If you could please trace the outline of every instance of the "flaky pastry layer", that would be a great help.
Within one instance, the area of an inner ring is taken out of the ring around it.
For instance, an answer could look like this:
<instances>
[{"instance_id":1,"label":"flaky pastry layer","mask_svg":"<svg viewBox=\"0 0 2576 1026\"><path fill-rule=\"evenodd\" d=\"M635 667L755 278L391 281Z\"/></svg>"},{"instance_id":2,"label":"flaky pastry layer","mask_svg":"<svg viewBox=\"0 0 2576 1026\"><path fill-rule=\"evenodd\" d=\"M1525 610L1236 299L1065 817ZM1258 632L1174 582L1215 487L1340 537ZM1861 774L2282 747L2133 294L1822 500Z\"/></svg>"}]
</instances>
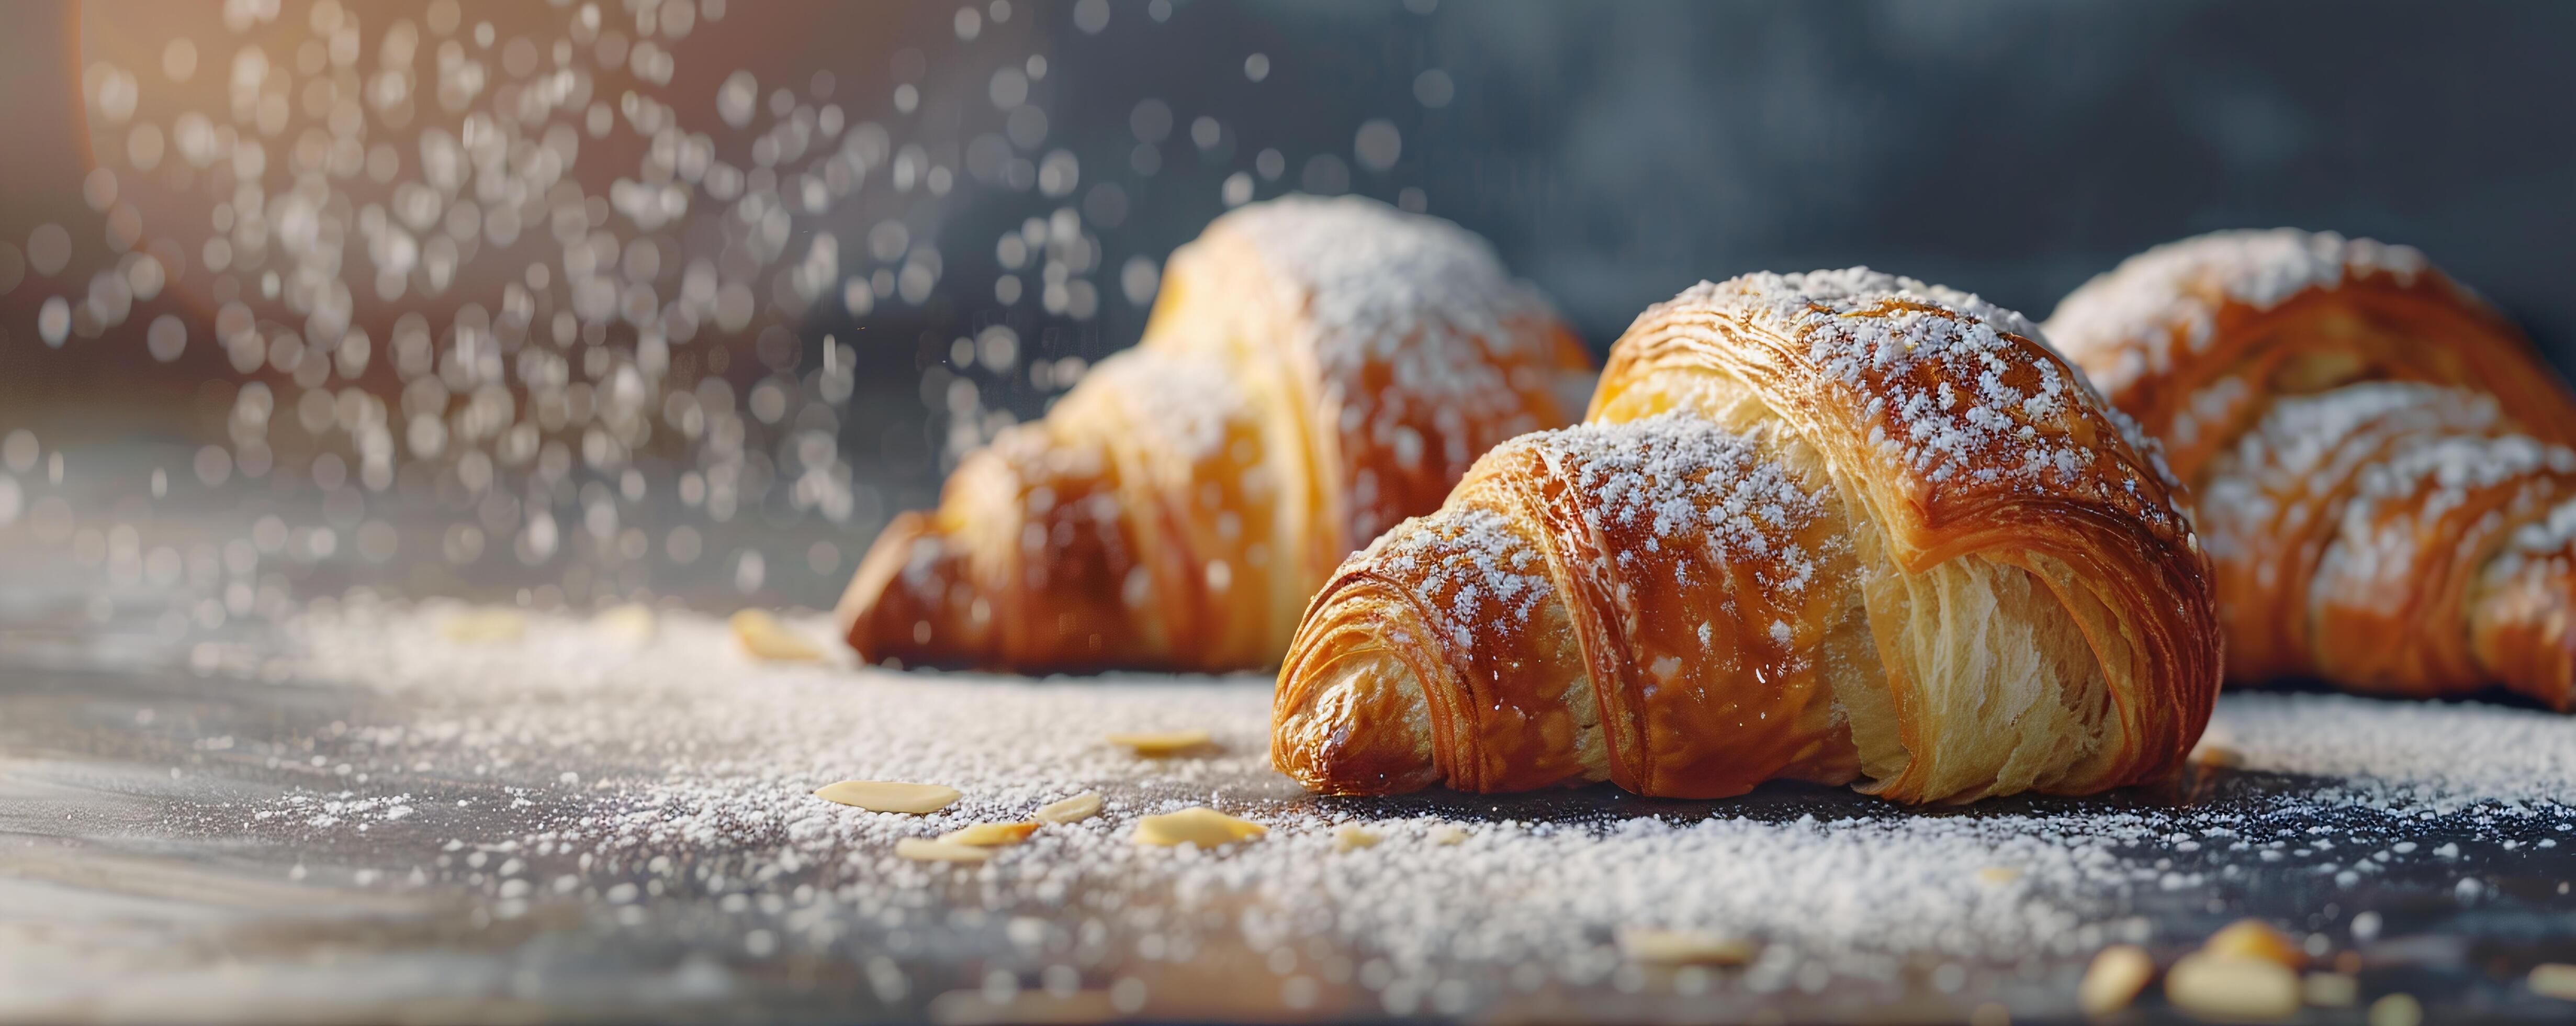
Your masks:
<instances>
[{"instance_id":1,"label":"flaky pastry layer","mask_svg":"<svg viewBox=\"0 0 2576 1026\"><path fill-rule=\"evenodd\" d=\"M2068 296L2046 329L2116 402L2162 439L2194 502L2217 572L2232 681L2316 677L2355 691L2425 697L2474 691L2501 683L2564 710L2576 699L2576 543L2576 402L2517 328L2410 248L2289 229L2216 233L2148 250Z\"/></svg>"},{"instance_id":2,"label":"flaky pastry layer","mask_svg":"<svg viewBox=\"0 0 2576 1026\"><path fill-rule=\"evenodd\" d=\"M1102 362L1041 420L1013 427L959 464L936 511L898 516L862 563L838 611L850 644L868 661L1041 672L1130 668L1213 671L1272 665L1284 649L1302 604L1341 558L1404 516L1432 510L1478 455L1509 436L1572 421L1592 381L1589 356L1539 297L1507 274L1486 243L1452 224L1357 198L1288 197L1235 210L1172 256L1142 342Z\"/></svg>"},{"instance_id":3,"label":"flaky pastry layer","mask_svg":"<svg viewBox=\"0 0 2576 1026\"><path fill-rule=\"evenodd\" d=\"M1901 802L1959 801L2026 790L2080 794L2161 777L2177 767L2207 721L2221 662L2204 557L2153 454L2020 316L1935 285L1857 269L1704 283L1644 313L1615 347L1586 425L1514 439L1481 460L1438 512L1402 525L1344 564L1307 610L1274 702L1273 761L1311 789L1382 794L1441 784L1467 791L1505 791L1606 780L1647 795L1731 796L1771 778L1852 784Z\"/></svg>"}]
</instances>

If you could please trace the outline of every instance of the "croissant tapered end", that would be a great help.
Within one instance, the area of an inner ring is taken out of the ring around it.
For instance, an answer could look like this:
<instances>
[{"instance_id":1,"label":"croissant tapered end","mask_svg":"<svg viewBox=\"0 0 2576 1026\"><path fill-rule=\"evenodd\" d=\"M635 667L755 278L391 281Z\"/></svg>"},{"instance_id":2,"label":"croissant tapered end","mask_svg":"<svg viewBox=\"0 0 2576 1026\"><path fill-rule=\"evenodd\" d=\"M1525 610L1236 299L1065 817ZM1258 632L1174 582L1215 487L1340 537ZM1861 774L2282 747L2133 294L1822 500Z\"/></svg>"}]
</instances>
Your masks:
<instances>
[{"instance_id":1,"label":"croissant tapered end","mask_svg":"<svg viewBox=\"0 0 2576 1026\"><path fill-rule=\"evenodd\" d=\"M970 545L947 532L931 516L909 511L890 524L863 562L835 610L844 638L863 662L946 669L984 669L1006 665L1032 673L1089 673L1144 660L1134 620L1114 597L1107 602L1058 602L1039 615L1029 613L1038 589L991 586L991 574L976 565ZM1002 574L1025 577L1024 568L1003 567Z\"/></svg>"},{"instance_id":2,"label":"croissant tapered end","mask_svg":"<svg viewBox=\"0 0 2576 1026\"><path fill-rule=\"evenodd\" d=\"M2506 581L2476 606L2470 617L2470 644L2479 664L2509 688L2562 712L2576 711L2576 567L2561 553L2551 564L2508 572Z\"/></svg>"},{"instance_id":3,"label":"croissant tapered end","mask_svg":"<svg viewBox=\"0 0 2576 1026\"><path fill-rule=\"evenodd\" d=\"M891 522L863 560L835 611L846 641L863 662L908 667L967 669L988 667L1002 661L1016 639L1002 629L992 597L977 592L970 583L974 570L965 547L941 529L934 516L907 511ZM1057 652L1047 657L1051 667L1079 669L1081 652Z\"/></svg>"},{"instance_id":4,"label":"croissant tapered end","mask_svg":"<svg viewBox=\"0 0 2576 1026\"><path fill-rule=\"evenodd\" d=\"M936 531L931 517L920 512L904 512L887 526L862 562L836 608L836 619L846 640L864 663L892 662L914 666L972 666L986 661L987 653L960 629L939 630L949 618L945 610L947 586L962 575L956 560Z\"/></svg>"},{"instance_id":5,"label":"croissant tapered end","mask_svg":"<svg viewBox=\"0 0 2576 1026\"><path fill-rule=\"evenodd\" d=\"M891 522L863 560L836 610L847 641L864 661L954 669L1014 668L1028 673L1094 672L1116 666L1151 664L1170 648L1150 610L1156 588L1135 555L1135 525L1117 497L1117 479L1106 458L1097 452L1061 447L1041 423L1013 428L964 460L944 490L941 508L933 513L907 512Z\"/></svg>"},{"instance_id":6,"label":"croissant tapered end","mask_svg":"<svg viewBox=\"0 0 2576 1026\"><path fill-rule=\"evenodd\" d=\"M1332 589L1318 598L1307 628L1300 633L1277 680L1271 753L1275 766L1311 791L1340 795L1396 794L1419 790L1441 780L1423 711L1423 674L1408 662L1399 639L1421 629L1399 598L1373 582L1361 581Z\"/></svg>"}]
</instances>

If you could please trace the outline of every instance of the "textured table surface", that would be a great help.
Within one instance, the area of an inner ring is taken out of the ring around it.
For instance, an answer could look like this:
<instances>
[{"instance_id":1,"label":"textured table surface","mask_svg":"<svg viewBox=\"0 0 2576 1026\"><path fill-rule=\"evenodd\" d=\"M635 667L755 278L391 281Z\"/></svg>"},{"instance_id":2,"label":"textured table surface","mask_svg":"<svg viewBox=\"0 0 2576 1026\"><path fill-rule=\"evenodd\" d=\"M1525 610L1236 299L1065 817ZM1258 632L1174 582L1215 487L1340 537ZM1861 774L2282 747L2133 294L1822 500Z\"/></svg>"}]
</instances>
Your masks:
<instances>
[{"instance_id":1,"label":"textured table surface","mask_svg":"<svg viewBox=\"0 0 2576 1026\"><path fill-rule=\"evenodd\" d=\"M2433 1012L2562 1022L2576 1007L2528 991L2529 965L2576 956L2564 750L2534 754L2530 771L2409 774L2425 753L2399 750L2384 781L2268 771L2265 764L2329 766L2369 741L2302 747L2300 719L2397 738L2563 738L2566 725L2535 712L2478 706L2400 707L2322 696L2229 697L2217 723L2250 768L2197 770L2170 787L2081 800L2020 798L1913 813L1844 791L1777 785L1729 802L1648 801L1603 788L1497 800L1440 793L1379 802L1302 797L1261 765L1262 679L1021 683L751 664L711 618L670 613L639 657L600 667L604 643L580 616L528 616L525 638L474 645L442 632L455 611L327 608L290 625L173 642L129 621L20 598L0 650L0 1019L427 1019L1280 1018L1449 1013L1484 1018L1957 1020L1998 1002L2022 1021L2073 1018L2073 984L2100 943L2135 938L2168 960L2229 920L2262 915L2358 970L2362 1001L2404 990ZM958 823L1083 786L1112 799L1101 820L962 872L890 859L890 839L934 827L810 801L802 790L840 774L954 781L969 793ZM1200 801L1274 824L1274 835L1240 851L1195 857L1133 848L1124 818ZM1731 927L1766 944L1750 967L1679 970L1624 962L1612 934L1626 923ZM1146 763L1106 750L1090 732L1122 718L1213 727L1223 748L1205 759ZM1330 830L1363 821L1387 839L1368 851L1337 852ZM2132 1019L2173 1017L2151 989ZM2310 1010L2314 1021L2359 1021L2357 1008ZM1439 845L1443 825L1466 826L1473 841Z\"/></svg>"}]
</instances>

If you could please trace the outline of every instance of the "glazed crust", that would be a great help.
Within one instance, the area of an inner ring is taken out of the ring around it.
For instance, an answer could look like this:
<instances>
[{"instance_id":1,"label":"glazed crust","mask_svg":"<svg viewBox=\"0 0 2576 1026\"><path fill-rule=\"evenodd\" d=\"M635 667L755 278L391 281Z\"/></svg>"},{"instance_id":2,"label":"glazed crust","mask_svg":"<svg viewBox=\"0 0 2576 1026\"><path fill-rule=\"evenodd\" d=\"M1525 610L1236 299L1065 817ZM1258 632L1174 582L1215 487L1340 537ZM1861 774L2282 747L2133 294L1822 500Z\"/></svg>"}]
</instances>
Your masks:
<instances>
[{"instance_id":1,"label":"glazed crust","mask_svg":"<svg viewBox=\"0 0 2576 1026\"><path fill-rule=\"evenodd\" d=\"M1505 437L1572 421L1593 378L1588 354L1539 297L1506 274L1485 243L1452 225L1364 200L1288 198L1234 211L1173 255L1141 344L1103 361L1041 420L1008 429L958 465L936 511L898 516L861 564L838 610L848 641L865 661L1044 673L1122 668L1211 671L1264 667L1278 660L1305 599L1344 555L1404 515L1431 510L1477 456Z\"/></svg>"},{"instance_id":2,"label":"glazed crust","mask_svg":"<svg viewBox=\"0 0 2576 1026\"><path fill-rule=\"evenodd\" d=\"M2352 691L2419 697L2465 693L2500 683L2564 710L2571 702L2571 612L2576 612L2576 451L2576 407L2563 384L2511 322L2407 248L2315 232L2223 232L2155 248L2089 283L2062 302L2046 330L2116 403L2162 439L2180 477L2190 485L2217 575L2232 681L2322 678Z\"/></svg>"},{"instance_id":3,"label":"glazed crust","mask_svg":"<svg viewBox=\"0 0 2576 1026\"><path fill-rule=\"evenodd\" d=\"M2207 722L2221 664L2205 561L2153 456L2019 316L1943 288L1858 270L1706 283L1646 312L1616 345L1586 426L1514 440L1483 458L1438 513L1406 523L1345 564L1309 607L1274 698L1273 761L1313 790L1382 794L1440 784L1467 791L1503 791L1605 780L1647 795L1717 798L1778 778L1847 783L1901 802L1960 801L2023 790L2078 794L2161 778L2177 767Z\"/></svg>"}]
</instances>

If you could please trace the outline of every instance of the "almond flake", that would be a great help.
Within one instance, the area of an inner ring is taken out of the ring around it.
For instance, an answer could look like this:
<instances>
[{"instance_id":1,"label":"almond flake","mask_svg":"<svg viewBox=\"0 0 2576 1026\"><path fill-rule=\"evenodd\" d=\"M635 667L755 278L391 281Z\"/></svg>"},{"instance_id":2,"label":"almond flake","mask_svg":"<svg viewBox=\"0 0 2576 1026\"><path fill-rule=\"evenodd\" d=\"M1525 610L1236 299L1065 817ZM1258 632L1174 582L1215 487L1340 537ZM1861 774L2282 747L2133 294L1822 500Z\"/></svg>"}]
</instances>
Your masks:
<instances>
[{"instance_id":1,"label":"almond flake","mask_svg":"<svg viewBox=\"0 0 2576 1026\"><path fill-rule=\"evenodd\" d=\"M2532 992L2545 996L2576 1001L2576 964L2558 963L2544 963L2534 967L2526 978Z\"/></svg>"},{"instance_id":2,"label":"almond flake","mask_svg":"<svg viewBox=\"0 0 2576 1026\"><path fill-rule=\"evenodd\" d=\"M1068 824L1087 820L1099 814L1103 805L1102 797L1096 792L1087 791L1043 806L1033 812L1033 818L1041 823Z\"/></svg>"},{"instance_id":3,"label":"almond flake","mask_svg":"<svg viewBox=\"0 0 2576 1026\"><path fill-rule=\"evenodd\" d=\"M979 863L990 860L994 849L946 841L913 837L898 840L895 853L902 858L917 861L931 861L961 863Z\"/></svg>"},{"instance_id":4,"label":"almond flake","mask_svg":"<svg viewBox=\"0 0 2576 1026\"><path fill-rule=\"evenodd\" d=\"M957 789L942 785L898 782L842 781L819 789L814 794L828 801L878 812L924 814L939 811L963 797Z\"/></svg>"},{"instance_id":5,"label":"almond flake","mask_svg":"<svg viewBox=\"0 0 2576 1026\"><path fill-rule=\"evenodd\" d=\"M2080 1009L2088 1016L2105 1016L2129 1006L2154 976L2155 967L2152 957L2137 945L2121 944L2104 948L2093 959L2079 985L2078 1002Z\"/></svg>"},{"instance_id":6,"label":"almond flake","mask_svg":"<svg viewBox=\"0 0 2576 1026\"><path fill-rule=\"evenodd\" d=\"M1233 842L1261 838L1268 830L1259 824L1229 816L1206 807L1195 807L1169 814L1144 817L1138 821L1134 837L1137 843L1160 846L1191 844L1204 848L1212 848Z\"/></svg>"},{"instance_id":7,"label":"almond flake","mask_svg":"<svg viewBox=\"0 0 2576 1026\"><path fill-rule=\"evenodd\" d=\"M639 603L627 603L610 608L595 615L592 620L593 626L607 636L634 644L642 644L653 639L657 631L657 616L650 607Z\"/></svg>"},{"instance_id":8,"label":"almond flake","mask_svg":"<svg viewBox=\"0 0 2576 1026\"><path fill-rule=\"evenodd\" d=\"M734 637L743 650L755 658L770 661L815 662L824 659L824 653L767 611L755 609L745 609L734 614L729 621Z\"/></svg>"},{"instance_id":9,"label":"almond flake","mask_svg":"<svg viewBox=\"0 0 2576 1026\"><path fill-rule=\"evenodd\" d=\"M2306 1004L2316 1007L2347 1008L2356 1004L2358 997L2358 979L2350 974L2335 972L2308 973L2303 980L2303 997Z\"/></svg>"},{"instance_id":10,"label":"almond flake","mask_svg":"<svg viewBox=\"0 0 2576 1026\"><path fill-rule=\"evenodd\" d=\"M2167 974L2164 993L2173 1004L2187 1012L2207 1018L2235 1021L2268 1021L2288 1018L2300 1011L2302 994L2298 976L2289 967L2265 958L2204 950L2182 957Z\"/></svg>"},{"instance_id":11,"label":"almond flake","mask_svg":"<svg viewBox=\"0 0 2576 1026\"><path fill-rule=\"evenodd\" d=\"M1759 952L1759 947L1749 939L1734 935L1707 931L1630 927L1619 931L1617 940L1623 955L1633 961L1675 965L1740 965L1751 961Z\"/></svg>"},{"instance_id":12,"label":"almond flake","mask_svg":"<svg viewBox=\"0 0 2576 1026\"><path fill-rule=\"evenodd\" d=\"M2420 1026L2423 1020L2423 1010L2420 1002L2410 994L2400 992L2384 996L2373 1002L2367 1014L2367 1026Z\"/></svg>"},{"instance_id":13,"label":"almond flake","mask_svg":"<svg viewBox=\"0 0 2576 1026\"><path fill-rule=\"evenodd\" d=\"M1334 833L1336 850L1346 852L1375 846L1383 839L1382 835L1367 828L1354 824L1341 826Z\"/></svg>"},{"instance_id":14,"label":"almond flake","mask_svg":"<svg viewBox=\"0 0 2576 1026\"><path fill-rule=\"evenodd\" d=\"M1108 735L1107 740L1112 744L1128 748L1138 755L1148 757L1165 757L1211 746L1213 742L1211 734L1204 729L1151 733L1121 733Z\"/></svg>"},{"instance_id":15,"label":"almond flake","mask_svg":"<svg viewBox=\"0 0 2576 1026\"><path fill-rule=\"evenodd\" d=\"M974 824L942 835L937 840L942 843L986 847L1003 847L1017 844L1037 830L1040 824L1036 822L990 822Z\"/></svg>"},{"instance_id":16,"label":"almond flake","mask_svg":"<svg viewBox=\"0 0 2576 1026\"><path fill-rule=\"evenodd\" d=\"M2308 958L2298 944L2278 929L2260 920L2244 919L2223 928L2205 941L2201 950L2208 953L2260 959L2272 962L2294 971L2304 968Z\"/></svg>"},{"instance_id":17,"label":"almond flake","mask_svg":"<svg viewBox=\"0 0 2576 1026\"><path fill-rule=\"evenodd\" d=\"M451 613L439 623L439 634L450 642L477 644L514 642L523 638L526 626L524 616L514 609L473 609Z\"/></svg>"}]
</instances>

